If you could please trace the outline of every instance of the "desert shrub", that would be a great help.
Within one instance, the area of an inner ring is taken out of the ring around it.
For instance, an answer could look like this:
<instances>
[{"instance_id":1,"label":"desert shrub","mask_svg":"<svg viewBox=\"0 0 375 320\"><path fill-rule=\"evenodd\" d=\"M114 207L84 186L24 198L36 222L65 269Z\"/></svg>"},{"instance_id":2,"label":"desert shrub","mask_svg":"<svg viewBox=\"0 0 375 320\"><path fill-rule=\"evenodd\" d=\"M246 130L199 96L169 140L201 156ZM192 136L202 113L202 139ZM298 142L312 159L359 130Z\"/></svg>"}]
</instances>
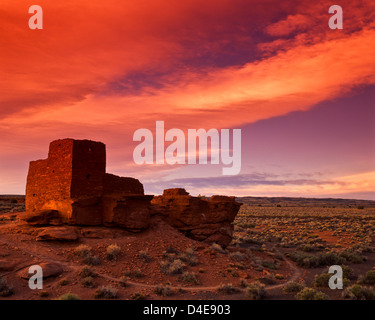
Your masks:
<instances>
[{"instance_id":1,"label":"desert shrub","mask_svg":"<svg viewBox=\"0 0 375 320\"><path fill-rule=\"evenodd\" d=\"M141 259L148 263L152 260L151 259L147 252L148 251L141 250L143 251L139 251L138 255L140 259Z\"/></svg>"},{"instance_id":2,"label":"desert shrub","mask_svg":"<svg viewBox=\"0 0 375 320\"><path fill-rule=\"evenodd\" d=\"M124 275L127 277L131 277L140 278L144 276L141 270L139 269L136 269L132 270L128 270L124 271Z\"/></svg>"},{"instance_id":3,"label":"desert shrub","mask_svg":"<svg viewBox=\"0 0 375 320\"><path fill-rule=\"evenodd\" d=\"M96 277L96 272L92 268L88 266L84 266L80 271L79 274L81 278L92 277Z\"/></svg>"},{"instance_id":4,"label":"desert shrub","mask_svg":"<svg viewBox=\"0 0 375 320\"><path fill-rule=\"evenodd\" d=\"M322 292L320 291L318 291L312 288L310 288L306 287L296 294L296 299L299 300L328 300L328 296Z\"/></svg>"},{"instance_id":5,"label":"desert shrub","mask_svg":"<svg viewBox=\"0 0 375 320\"><path fill-rule=\"evenodd\" d=\"M238 261L242 261L246 259L246 255L240 252L232 252L234 253L230 253L230 255L229 255L232 260Z\"/></svg>"},{"instance_id":6,"label":"desert shrub","mask_svg":"<svg viewBox=\"0 0 375 320\"><path fill-rule=\"evenodd\" d=\"M137 292L133 293L130 297L132 298L130 299L137 300L142 300L146 299L146 297L143 293Z\"/></svg>"},{"instance_id":7,"label":"desert shrub","mask_svg":"<svg viewBox=\"0 0 375 320\"><path fill-rule=\"evenodd\" d=\"M199 264L198 259L195 254L191 255L183 254L181 255L179 255L179 259L191 266L195 266Z\"/></svg>"},{"instance_id":8,"label":"desert shrub","mask_svg":"<svg viewBox=\"0 0 375 320\"><path fill-rule=\"evenodd\" d=\"M185 282L191 284L199 284L199 281L195 273L193 272L185 272L181 275L181 279Z\"/></svg>"},{"instance_id":9,"label":"desert shrub","mask_svg":"<svg viewBox=\"0 0 375 320\"><path fill-rule=\"evenodd\" d=\"M346 260L345 258L340 256L334 252L321 252L316 255L296 251L296 252L291 253L290 258L297 263L298 266L308 268L313 268L321 266L330 265L338 265L343 264Z\"/></svg>"},{"instance_id":10,"label":"desert shrub","mask_svg":"<svg viewBox=\"0 0 375 320\"><path fill-rule=\"evenodd\" d=\"M6 297L11 296L14 292L12 287L8 285L6 279L5 279L0 276L0 297Z\"/></svg>"},{"instance_id":11,"label":"desert shrub","mask_svg":"<svg viewBox=\"0 0 375 320\"><path fill-rule=\"evenodd\" d=\"M297 263L298 266L307 268L311 268L318 267L319 265L319 261L317 257L313 255L299 252L296 251L291 253L290 257L293 261Z\"/></svg>"},{"instance_id":12,"label":"desert shrub","mask_svg":"<svg viewBox=\"0 0 375 320\"><path fill-rule=\"evenodd\" d=\"M184 270L185 266L185 264L179 259L177 259L171 262L167 261L161 261L160 265L161 267L161 271L165 274L169 275L176 274L182 274Z\"/></svg>"},{"instance_id":13,"label":"desert shrub","mask_svg":"<svg viewBox=\"0 0 375 320\"><path fill-rule=\"evenodd\" d=\"M90 253L89 255L85 256L82 260L83 263L88 265L95 266L99 265L101 264L101 260L97 257L96 256L92 256Z\"/></svg>"},{"instance_id":14,"label":"desert shrub","mask_svg":"<svg viewBox=\"0 0 375 320\"><path fill-rule=\"evenodd\" d=\"M323 273L319 275L315 275L314 282L314 286L317 287L323 287L328 288L329 286L329 279L331 278L332 274L327 273Z\"/></svg>"},{"instance_id":15,"label":"desert shrub","mask_svg":"<svg viewBox=\"0 0 375 320\"><path fill-rule=\"evenodd\" d=\"M97 285L95 285L93 277L89 276L87 277L86 277L81 280L81 284L86 288L93 288Z\"/></svg>"},{"instance_id":16,"label":"desert shrub","mask_svg":"<svg viewBox=\"0 0 375 320\"><path fill-rule=\"evenodd\" d=\"M349 279L350 281L350 279L354 279L354 273L353 269L346 265L344 265L342 266L343 274L343 278Z\"/></svg>"},{"instance_id":17,"label":"desert shrub","mask_svg":"<svg viewBox=\"0 0 375 320\"><path fill-rule=\"evenodd\" d=\"M118 245L114 244L110 245L109 245L106 250L106 258L109 260L117 260L118 257L121 251L121 249Z\"/></svg>"},{"instance_id":18,"label":"desert shrub","mask_svg":"<svg viewBox=\"0 0 375 320\"><path fill-rule=\"evenodd\" d=\"M270 269L276 270L278 267L279 266L275 263L270 261L263 261L262 264L262 266Z\"/></svg>"},{"instance_id":19,"label":"desert shrub","mask_svg":"<svg viewBox=\"0 0 375 320\"><path fill-rule=\"evenodd\" d=\"M68 284L68 280L65 278L61 279L59 282L60 286L66 286Z\"/></svg>"},{"instance_id":20,"label":"desert shrub","mask_svg":"<svg viewBox=\"0 0 375 320\"><path fill-rule=\"evenodd\" d=\"M246 297L250 299L251 300L261 300L265 298L266 296L266 294L265 285L259 282L256 282L249 284L246 289Z\"/></svg>"},{"instance_id":21,"label":"desert shrub","mask_svg":"<svg viewBox=\"0 0 375 320\"><path fill-rule=\"evenodd\" d=\"M348 249L344 249L340 254L340 258L341 256L346 262L358 264L363 263L365 260L366 262L366 257L363 256L359 253L353 250Z\"/></svg>"},{"instance_id":22,"label":"desert shrub","mask_svg":"<svg viewBox=\"0 0 375 320\"><path fill-rule=\"evenodd\" d=\"M199 264L198 259L196 256L193 248L187 248L185 251L185 253L180 254L178 257L180 260L186 263L191 266L195 266Z\"/></svg>"},{"instance_id":23,"label":"desert shrub","mask_svg":"<svg viewBox=\"0 0 375 320\"><path fill-rule=\"evenodd\" d=\"M213 244L209 247L210 251L221 253L225 253L225 251L220 245L216 243L211 243Z\"/></svg>"},{"instance_id":24,"label":"desert shrub","mask_svg":"<svg viewBox=\"0 0 375 320\"><path fill-rule=\"evenodd\" d=\"M344 263L346 259L334 252L320 252L322 253L318 253L318 258L319 264L320 266L329 265L339 265Z\"/></svg>"},{"instance_id":25,"label":"desert shrub","mask_svg":"<svg viewBox=\"0 0 375 320\"><path fill-rule=\"evenodd\" d=\"M239 289L235 287L230 283L226 284L224 284L219 286L217 290L219 293L228 294L233 294L239 292Z\"/></svg>"},{"instance_id":26,"label":"desert shrub","mask_svg":"<svg viewBox=\"0 0 375 320\"><path fill-rule=\"evenodd\" d=\"M49 293L48 292L43 290L44 291L40 291L39 296L42 298L50 296L49 295Z\"/></svg>"},{"instance_id":27,"label":"desert shrub","mask_svg":"<svg viewBox=\"0 0 375 320\"><path fill-rule=\"evenodd\" d=\"M74 249L74 254L80 257L85 257L91 254L91 247L81 244L83 245L80 245Z\"/></svg>"},{"instance_id":28,"label":"desert shrub","mask_svg":"<svg viewBox=\"0 0 375 320\"><path fill-rule=\"evenodd\" d=\"M375 270L371 270L366 273L366 274L363 278L361 282L364 284L373 285L375 284Z\"/></svg>"},{"instance_id":29,"label":"desert shrub","mask_svg":"<svg viewBox=\"0 0 375 320\"><path fill-rule=\"evenodd\" d=\"M287 293L297 293L304 289L305 286L302 284L295 282L289 282L284 286L283 291Z\"/></svg>"},{"instance_id":30,"label":"desert shrub","mask_svg":"<svg viewBox=\"0 0 375 320\"><path fill-rule=\"evenodd\" d=\"M347 299L358 300L373 300L375 297L374 291L371 289L362 286L358 284L356 284L344 290L343 295L343 297Z\"/></svg>"},{"instance_id":31,"label":"desert shrub","mask_svg":"<svg viewBox=\"0 0 375 320\"><path fill-rule=\"evenodd\" d=\"M91 247L81 244L83 245L80 245L74 249L74 254L82 258L82 263L93 266L100 265L101 263L100 259L97 257L92 255L91 251L92 251Z\"/></svg>"},{"instance_id":32,"label":"desert shrub","mask_svg":"<svg viewBox=\"0 0 375 320\"><path fill-rule=\"evenodd\" d=\"M97 298L111 299L115 299L118 297L118 293L117 289L112 287L113 286L102 286L96 290L94 297Z\"/></svg>"},{"instance_id":33,"label":"desert shrub","mask_svg":"<svg viewBox=\"0 0 375 320\"><path fill-rule=\"evenodd\" d=\"M157 295L164 296L171 296L173 294L173 290L171 286L169 285L157 285L155 288L155 292Z\"/></svg>"},{"instance_id":34,"label":"desert shrub","mask_svg":"<svg viewBox=\"0 0 375 320\"><path fill-rule=\"evenodd\" d=\"M76 295L71 293L68 293L64 294L57 298L57 300L80 300L80 298Z\"/></svg>"},{"instance_id":35,"label":"desert shrub","mask_svg":"<svg viewBox=\"0 0 375 320\"><path fill-rule=\"evenodd\" d=\"M319 275L315 275L314 282L314 286L317 287L328 288L329 286L329 279L334 275L327 272L324 272ZM353 270L350 268L346 266L343 266L343 286L345 286L345 287L349 285L350 281L348 278L349 277L353 276L352 275Z\"/></svg>"}]
</instances>

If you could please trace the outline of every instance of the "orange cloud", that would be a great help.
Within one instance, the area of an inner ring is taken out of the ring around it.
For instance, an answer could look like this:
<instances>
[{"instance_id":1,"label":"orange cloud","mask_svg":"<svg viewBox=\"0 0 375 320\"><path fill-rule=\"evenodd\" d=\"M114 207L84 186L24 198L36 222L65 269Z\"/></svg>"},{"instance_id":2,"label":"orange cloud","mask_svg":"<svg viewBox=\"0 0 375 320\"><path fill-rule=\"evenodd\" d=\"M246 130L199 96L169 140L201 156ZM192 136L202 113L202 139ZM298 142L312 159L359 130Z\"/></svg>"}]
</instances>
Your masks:
<instances>
[{"instance_id":1,"label":"orange cloud","mask_svg":"<svg viewBox=\"0 0 375 320\"><path fill-rule=\"evenodd\" d=\"M284 36L289 35L289 34L298 30L299 32L303 31L310 26L311 26L312 22L308 17L301 14L297 14L295 15L290 15L285 19L279 21L268 26L265 30L269 35L274 36Z\"/></svg>"}]
</instances>

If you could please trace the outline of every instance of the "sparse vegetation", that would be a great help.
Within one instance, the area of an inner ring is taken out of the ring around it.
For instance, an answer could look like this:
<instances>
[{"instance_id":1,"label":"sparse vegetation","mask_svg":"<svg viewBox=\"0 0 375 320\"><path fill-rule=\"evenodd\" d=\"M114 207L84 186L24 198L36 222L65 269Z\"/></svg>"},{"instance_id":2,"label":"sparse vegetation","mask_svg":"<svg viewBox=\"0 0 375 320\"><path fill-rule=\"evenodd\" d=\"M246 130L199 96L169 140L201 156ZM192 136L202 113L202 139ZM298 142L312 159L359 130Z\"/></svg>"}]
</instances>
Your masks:
<instances>
[{"instance_id":1,"label":"sparse vegetation","mask_svg":"<svg viewBox=\"0 0 375 320\"><path fill-rule=\"evenodd\" d=\"M373 285L375 285L375 270L371 270L369 271L368 271L361 281L362 284Z\"/></svg>"},{"instance_id":2,"label":"sparse vegetation","mask_svg":"<svg viewBox=\"0 0 375 320\"><path fill-rule=\"evenodd\" d=\"M304 289L305 286L303 284L295 282L289 282L284 286L283 291L287 293L297 293Z\"/></svg>"},{"instance_id":3,"label":"sparse vegetation","mask_svg":"<svg viewBox=\"0 0 375 320\"><path fill-rule=\"evenodd\" d=\"M94 277L96 277L96 273L93 268L92 268L88 266L84 266L80 271L79 274L81 278Z\"/></svg>"},{"instance_id":4,"label":"sparse vegetation","mask_svg":"<svg viewBox=\"0 0 375 320\"><path fill-rule=\"evenodd\" d=\"M266 296L266 294L265 285L259 282L256 282L249 284L246 289L246 297L250 299L251 300L261 300L265 298Z\"/></svg>"},{"instance_id":5,"label":"sparse vegetation","mask_svg":"<svg viewBox=\"0 0 375 320\"><path fill-rule=\"evenodd\" d=\"M130 298L133 300L142 300L146 299L146 297L143 293L139 292L134 292L136 293L131 294Z\"/></svg>"},{"instance_id":6,"label":"sparse vegetation","mask_svg":"<svg viewBox=\"0 0 375 320\"><path fill-rule=\"evenodd\" d=\"M215 243L214 243L210 246L209 250L212 252L221 253L225 253L225 251L219 244Z\"/></svg>"},{"instance_id":7,"label":"sparse vegetation","mask_svg":"<svg viewBox=\"0 0 375 320\"><path fill-rule=\"evenodd\" d=\"M108 246L106 250L106 258L111 261L113 260L117 260L121 251L121 249L118 245L114 244L112 244Z\"/></svg>"},{"instance_id":8,"label":"sparse vegetation","mask_svg":"<svg viewBox=\"0 0 375 320\"><path fill-rule=\"evenodd\" d=\"M78 256L83 258L88 256L91 255L91 247L81 244L83 245L80 245L74 249L74 254Z\"/></svg>"},{"instance_id":9,"label":"sparse vegetation","mask_svg":"<svg viewBox=\"0 0 375 320\"><path fill-rule=\"evenodd\" d=\"M296 299L299 300L328 300L328 296L324 293L320 291L311 288L306 287L296 294Z\"/></svg>"},{"instance_id":10,"label":"sparse vegetation","mask_svg":"<svg viewBox=\"0 0 375 320\"><path fill-rule=\"evenodd\" d=\"M95 256L89 255L84 258L83 258L82 262L85 264L93 266L97 266L101 264L101 260L97 257Z\"/></svg>"},{"instance_id":11,"label":"sparse vegetation","mask_svg":"<svg viewBox=\"0 0 375 320\"><path fill-rule=\"evenodd\" d=\"M184 272L181 276L182 281L184 281L186 283L195 285L199 284L199 281L196 274L193 272Z\"/></svg>"},{"instance_id":12,"label":"sparse vegetation","mask_svg":"<svg viewBox=\"0 0 375 320\"><path fill-rule=\"evenodd\" d=\"M180 259L176 259L176 260L171 261L173 262L163 260L160 264L161 268L161 270L164 274L169 275L178 274L182 274L184 270L185 266L185 265Z\"/></svg>"},{"instance_id":13,"label":"sparse vegetation","mask_svg":"<svg viewBox=\"0 0 375 320\"><path fill-rule=\"evenodd\" d=\"M124 272L124 276L129 277L131 277L140 278L144 276L143 272L139 269L136 269L132 270L127 270Z\"/></svg>"},{"instance_id":14,"label":"sparse vegetation","mask_svg":"<svg viewBox=\"0 0 375 320\"><path fill-rule=\"evenodd\" d=\"M39 296L42 298L48 297L49 296L49 292L44 290L42 290L41 292L40 290Z\"/></svg>"},{"instance_id":15,"label":"sparse vegetation","mask_svg":"<svg viewBox=\"0 0 375 320\"><path fill-rule=\"evenodd\" d=\"M218 289L217 289L219 293L228 294L233 294L239 292L239 289L234 286L230 283L226 284L224 284L219 286Z\"/></svg>"},{"instance_id":16,"label":"sparse vegetation","mask_svg":"<svg viewBox=\"0 0 375 320\"><path fill-rule=\"evenodd\" d=\"M118 290L115 288L111 286L102 286L96 290L94 297L97 298L112 299L116 299L118 296Z\"/></svg>"},{"instance_id":17,"label":"sparse vegetation","mask_svg":"<svg viewBox=\"0 0 375 320\"><path fill-rule=\"evenodd\" d=\"M246 259L247 258L246 255L240 252L232 252L234 253L230 253L230 255L229 255L232 260L238 261L242 261Z\"/></svg>"},{"instance_id":18,"label":"sparse vegetation","mask_svg":"<svg viewBox=\"0 0 375 320\"><path fill-rule=\"evenodd\" d=\"M83 278L81 281L82 286L86 288L92 288L96 287L96 284L94 282L94 278L90 276Z\"/></svg>"},{"instance_id":19,"label":"sparse vegetation","mask_svg":"<svg viewBox=\"0 0 375 320\"><path fill-rule=\"evenodd\" d=\"M374 300L375 296L375 294L372 288L367 288L357 284L354 285L344 290L343 295L344 299L359 300Z\"/></svg>"},{"instance_id":20,"label":"sparse vegetation","mask_svg":"<svg viewBox=\"0 0 375 320\"><path fill-rule=\"evenodd\" d=\"M67 293L62 295L58 298L56 299L58 300L80 300L80 298L76 295L71 293Z\"/></svg>"},{"instance_id":21,"label":"sparse vegetation","mask_svg":"<svg viewBox=\"0 0 375 320\"><path fill-rule=\"evenodd\" d=\"M163 296L171 296L173 294L173 290L171 286L169 285L157 285L155 289L155 293L158 295Z\"/></svg>"},{"instance_id":22,"label":"sparse vegetation","mask_svg":"<svg viewBox=\"0 0 375 320\"><path fill-rule=\"evenodd\" d=\"M6 297L10 296L14 293L13 291L13 287L9 285L8 284L6 280L0 276L0 297Z\"/></svg>"}]
</instances>

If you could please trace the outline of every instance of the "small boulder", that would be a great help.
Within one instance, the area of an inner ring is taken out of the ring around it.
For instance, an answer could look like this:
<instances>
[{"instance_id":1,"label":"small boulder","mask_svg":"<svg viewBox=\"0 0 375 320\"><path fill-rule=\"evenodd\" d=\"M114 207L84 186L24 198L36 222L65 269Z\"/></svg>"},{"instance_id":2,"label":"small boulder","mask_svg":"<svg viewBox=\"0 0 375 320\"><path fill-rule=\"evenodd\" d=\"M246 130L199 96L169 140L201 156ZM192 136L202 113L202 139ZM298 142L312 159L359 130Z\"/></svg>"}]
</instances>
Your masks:
<instances>
[{"instance_id":1,"label":"small boulder","mask_svg":"<svg viewBox=\"0 0 375 320\"><path fill-rule=\"evenodd\" d=\"M63 271L63 269L61 265L57 263L51 262L46 262L48 263L43 263L37 264L42 268L43 274L43 279L59 276ZM36 273L29 273L29 268L31 267L27 267L23 269L17 274L23 279L28 279Z\"/></svg>"},{"instance_id":2,"label":"small boulder","mask_svg":"<svg viewBox=\"0 0 375 320\"><path fill-rule=\"evenodd\" d=\"M1 259L0 260L0 272L2 272L13 271L20 263L20 261L19 260Z\"/></svg>"},{"instance_id":3,"label":"small boulder","mask_svg":"<svg viewBox=\"0 0 375 320\"><path fill-rule=\"evenodd\" d=\"M49 227L41 230L38 234L36 240L41 241L75 241L78 239L78 235L74 229L66 227Z\"/></svg>"},{"instance_id":4,"label":"small boulder","mask_svg":"<svg viewBox=\"0 0 375 320\"><path fill-rule=\"evenodd\" d=\"M21 219L28 223L28 224L36 226L49 225L60 225L62 224L62 220L60 214L57 210L40 210L42 211L28 212L21 218Z\"/></svg>"}]
</instances>

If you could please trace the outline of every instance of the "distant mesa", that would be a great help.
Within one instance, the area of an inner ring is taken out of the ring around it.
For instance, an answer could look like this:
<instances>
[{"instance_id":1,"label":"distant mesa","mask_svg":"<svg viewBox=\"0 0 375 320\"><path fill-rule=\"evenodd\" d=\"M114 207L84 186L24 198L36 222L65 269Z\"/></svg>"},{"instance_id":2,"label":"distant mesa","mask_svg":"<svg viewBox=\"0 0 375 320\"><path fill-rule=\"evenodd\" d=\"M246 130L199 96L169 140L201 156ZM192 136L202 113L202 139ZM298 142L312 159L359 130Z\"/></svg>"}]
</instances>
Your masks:
<instances>
[{"instance_id":1,"label":"distant mesa","mask_svg":"<svg viewBox=\"0 0 375 320\"><path fill-rule=\"evenodd\" d=\"M106 151L105 144L89 140L62 139L51 142L47 159L30 162L26 188L26 214L23 219L33 226L66 224L70 225L109 226L116 226L124 228L130 231L138 232L148 228L153 217L158 216L189 237L197 240L209 242L217 242L224 246L228 245L232 239L233 227L231 223L237 214L241 204L235 201L234 197L220 196L213 196L208 199L190 196L183 188L165 190L162 196L145 195L142 183L138 179L127 177L121 177L106 173Z\"/></svg>"}]
</instances>

